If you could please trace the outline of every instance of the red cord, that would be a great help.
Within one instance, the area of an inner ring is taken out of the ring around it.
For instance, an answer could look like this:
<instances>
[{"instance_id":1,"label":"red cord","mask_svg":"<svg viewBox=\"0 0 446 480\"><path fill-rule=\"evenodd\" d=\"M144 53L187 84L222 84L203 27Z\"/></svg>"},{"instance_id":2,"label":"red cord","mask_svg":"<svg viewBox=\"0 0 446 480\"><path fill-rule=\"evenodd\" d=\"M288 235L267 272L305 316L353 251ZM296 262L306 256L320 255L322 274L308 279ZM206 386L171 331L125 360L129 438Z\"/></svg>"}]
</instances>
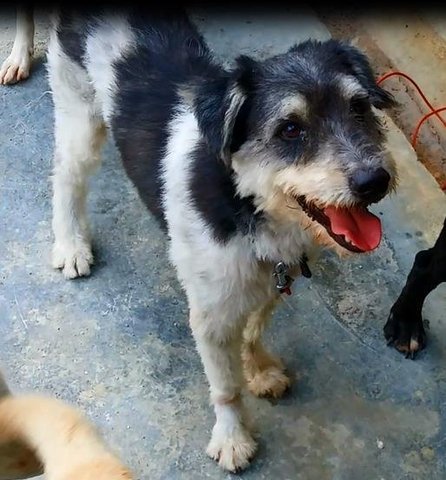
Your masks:
<instances>
[{"instance_id":1,"label":"red cord","mask_svg":"<svg viewBox=\"0 0 446 480\"><path fill-rule=\"evenodd\" d=\"M419 121L413 134L411 142L414 149L415 149L417 142L417 138L421 127L425 121L435 114L442 123L446 128L446 121L438 114L443 111L446 111L446 107L443 107L435 109L426 97L416 82L408 75L402 72L394 71L395 72L390 72L384 75L377 80L377 84L379 84L385 80L393 76L400 76L406 79L411 82L418 92L428 107L430 108L431 112L423 116L420 121Z\"/></svg>"},{"instance_id":2,"label":"red cord","mask_svg":"<svg viewBox=\"0 0 446 480\"><path fill-rule=\"evenodd\" d=\"M429 118L434 115L438 114L439 112L446 111L446 107L442 107L437 109L436 109L429 113L423 116L421 120L419 121L412 137L412 146L415 148L419 131L423 123Z\"/></svg>"},{"instance_id":3,"label":"red cord","mask_svg":"<svg viewBox=\"0 0 446 480\"><path fill-rule=\"evenodd\" d=\"M432 112L436 111L436 115L446 128L446 122L438 113L426 97L421 89L415 81L411 77L404 73L397 71L393 71L395 72L390 72L384 75L378 79L377 83L379 84L388 78L395 76L401 76L411 82L414 86L426 104Z\"/></svg>"}]
</instances>

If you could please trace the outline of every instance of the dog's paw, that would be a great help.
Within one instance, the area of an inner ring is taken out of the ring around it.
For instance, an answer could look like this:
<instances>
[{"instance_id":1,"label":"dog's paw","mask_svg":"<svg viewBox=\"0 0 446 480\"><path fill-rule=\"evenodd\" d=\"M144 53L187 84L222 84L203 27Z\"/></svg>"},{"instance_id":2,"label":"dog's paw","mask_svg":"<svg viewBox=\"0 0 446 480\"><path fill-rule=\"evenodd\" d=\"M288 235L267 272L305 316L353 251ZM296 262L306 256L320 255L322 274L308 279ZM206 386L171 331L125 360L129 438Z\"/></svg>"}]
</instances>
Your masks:
<instances>
[{"instance_id":1,"label":"dog's paw","mask_svg":"<svg viewBox=\"0 0 446 480\"><path fill-rule=\"evenodd\" d=\"M93 263L93 257L90 246L86 243L81 243L74 245L63 245L56 243L53 248L53 256L52 263L54 268L61 269L63 274L66 279L72 279L83 276L88 276L90 273L90 267Z\"/></svg>"},{"instance_id":2,"label":"dog's paw","mask_svg":"<svg viewBox=\"0 0 446 480\"><path fill-rule=\"evenodd\" d=\"M291 382L288 376L284 373L283 369L276 366L271 366L262 370L258 370L251 375L246 375L247 389L253 394L258 397L263 397L280 398L286 391L289 387Z\"/></svg>"},{"instance_id":3,"label":"dog's paw","mask_svg":"<svg viewBox=\"0 0 446 480\"><path fill-rule=\"evenodd\" d=\"M31 64L31 60L32 56L30 52L24 49L23 51L16 53L13 52L3 63L0 69L0 84L6 85L16 83L27 78L28 78Z\"/></svg>"},{"instance_id":4,"label":"dog's paw","mask_svg":"<svg viewBox=\"0 0 446 480\"><path fill-rule=\"evenodd\" d=\"M417 352L425 348L427 339L421 316L415 316L412 314L401 314L396 310L392 309L385 325L383 329L385 337L389 345L394 345L397 350L406 355L406 358L414 358Z\"/></svg>"},{"instance_id":5,"label":"dog's paw","mask_svg":"<svg viewBox=\"0 0 446 480\"><path fill-rule=\"evenodd\" d=\"M257 448L257 444L247 429L240 425L230 429L225 428L217 422L213 430L212 437L209 443L206 451L209 456L218 462L219 466L225 470L232 472L236 472L246 468L249 464L255 453Z\"/></svg>"},{"instance_id":6,"label":"dog's paw","mask_svg":"<svg viewBox=\"0 0 446 480\"><path fill-rule=\"evenodd\" d=\"M285 367L280 358L269 353L262 348L253 349L246 348L242 353L244 376L248 390L257 397L262 397L279 398L284 394L291 384L290 378L285 373Z\"/></svg>"}]
</instances>

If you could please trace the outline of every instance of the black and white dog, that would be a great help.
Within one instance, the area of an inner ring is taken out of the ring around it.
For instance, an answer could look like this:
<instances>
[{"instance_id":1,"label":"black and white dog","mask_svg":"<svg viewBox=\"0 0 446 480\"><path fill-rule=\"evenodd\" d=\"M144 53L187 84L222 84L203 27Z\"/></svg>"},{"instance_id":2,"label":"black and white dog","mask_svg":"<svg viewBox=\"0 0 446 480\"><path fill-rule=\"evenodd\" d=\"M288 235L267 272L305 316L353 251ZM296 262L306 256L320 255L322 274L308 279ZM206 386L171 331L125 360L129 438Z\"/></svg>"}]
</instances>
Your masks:
<instances>
[{"instance_id":1,"label":"black and white dog","mask_svg":"<svg viewBox=\"0 0 446 480\"><path fill-rule=\"evenodd\" d=\"M254 395L280 397L290 384L281 361L263 348L260 336L282 292L287 292L292 278L301 273L309 275L307 262L313 262L322 248L330 248L341 254L368 252L380 245L381 221L367 210L367 206L382 199L396 184L395 166L385 149L383 132L372 106L380 109L393 106L393 98L375 83L373 72L365 56L352 46L336 41L307 41L278 56L260 62L243 55L229 72L215 62L205 42L185 15L135 8L104 13L61 12L55 16L48 54L48 71L55 107L55 144L53 189L54 267L61 269L66 279L88 275L93 259L85 210L88 177L100 163L99 153L107 128L112 131L128 174L151 212L158 217L169 238L171 259L189 300L190 324L209 384L216 420L207 452L226 470L245 468L257 450L240 397L244 381Z\"/></svg>"}]
</instances>

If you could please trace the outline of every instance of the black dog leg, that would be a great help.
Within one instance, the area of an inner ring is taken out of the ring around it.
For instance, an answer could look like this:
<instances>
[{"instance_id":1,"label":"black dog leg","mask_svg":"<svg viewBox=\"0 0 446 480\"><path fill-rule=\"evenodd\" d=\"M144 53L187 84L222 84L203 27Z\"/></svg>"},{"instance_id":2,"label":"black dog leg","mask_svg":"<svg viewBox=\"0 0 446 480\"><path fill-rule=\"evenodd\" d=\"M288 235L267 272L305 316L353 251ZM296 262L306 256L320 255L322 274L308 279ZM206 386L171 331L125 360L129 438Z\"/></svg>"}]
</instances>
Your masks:
<instances>
[{"instance_id":1,"label":"black dog leg","mask_svg":"<svg viewBox=\"0 0 446 480\"><path fill-rule=\"evenodd\" d=\"M413 266L409 274L405 285L397 300L391 308L390 314L384 329L384 334L387 341L409 357L414 358L416 352L424 348L426 344L426 334L423 326L422 315L422 310L426 297L441 283L446 281L446 219L443 228L433 248L417 252Z\"/></svg>"}]
</instances>

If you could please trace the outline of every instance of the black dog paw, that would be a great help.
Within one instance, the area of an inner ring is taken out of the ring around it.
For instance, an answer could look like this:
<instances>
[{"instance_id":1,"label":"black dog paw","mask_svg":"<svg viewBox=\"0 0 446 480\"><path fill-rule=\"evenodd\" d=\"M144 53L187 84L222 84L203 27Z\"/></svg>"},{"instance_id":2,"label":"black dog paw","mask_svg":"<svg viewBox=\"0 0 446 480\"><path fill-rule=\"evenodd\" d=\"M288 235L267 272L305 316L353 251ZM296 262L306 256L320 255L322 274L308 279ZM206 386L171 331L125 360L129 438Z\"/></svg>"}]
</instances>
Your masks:
<instances>
[{"instance_id":1,"label":"black dog paw","mask_svg":"<svg viewBox=\"0 0 446 480\"><path fill-rule=\"evenodd\" d=\"M384 330L384 335L389 345L393 345L398 351L405 354L406 358L414 359L417 352L425 348L427 339L421 316L416 316L409 314L402 314L392 309L383 330Z\"/></svg>"}]
</instances>

